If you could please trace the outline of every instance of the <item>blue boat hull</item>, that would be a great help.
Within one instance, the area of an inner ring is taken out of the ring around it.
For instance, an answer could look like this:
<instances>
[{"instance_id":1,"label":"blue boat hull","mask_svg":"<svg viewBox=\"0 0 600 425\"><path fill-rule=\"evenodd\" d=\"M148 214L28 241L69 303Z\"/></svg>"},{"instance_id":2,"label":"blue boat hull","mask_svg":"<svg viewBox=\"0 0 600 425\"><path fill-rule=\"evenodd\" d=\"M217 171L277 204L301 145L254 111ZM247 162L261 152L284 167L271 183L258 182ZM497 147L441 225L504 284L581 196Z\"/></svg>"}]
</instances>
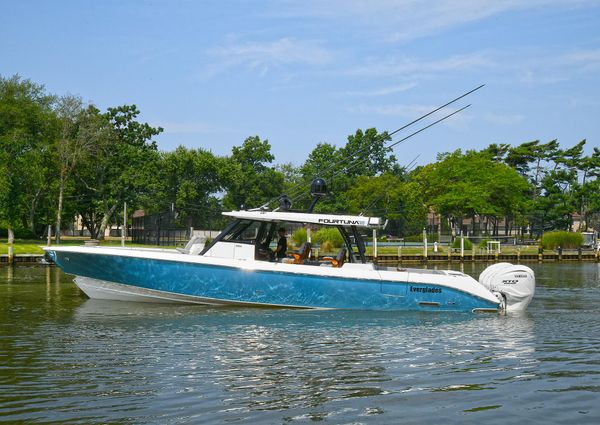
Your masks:
<instances>
[{"instance_id":1,"label":"blue boat hull","mask_svg":"<svg viewBox=\"0 0 600 425\"><path fill-rule=\"evenodd\" d=\"M161 293L197 297L199 303L203 300L214 300L221 304L251 304L255 305L308 308L358 309L385 310L426 310L453 311L496 310L498 305L487 300L448 287L425 284L413 284L406 282L383 282L379 280L370 280L244 269L232 267L134 257L54 251L53 256L55 261L66 273L124 285L131 288L141 288Z\"/></svg>"}]
</instances>

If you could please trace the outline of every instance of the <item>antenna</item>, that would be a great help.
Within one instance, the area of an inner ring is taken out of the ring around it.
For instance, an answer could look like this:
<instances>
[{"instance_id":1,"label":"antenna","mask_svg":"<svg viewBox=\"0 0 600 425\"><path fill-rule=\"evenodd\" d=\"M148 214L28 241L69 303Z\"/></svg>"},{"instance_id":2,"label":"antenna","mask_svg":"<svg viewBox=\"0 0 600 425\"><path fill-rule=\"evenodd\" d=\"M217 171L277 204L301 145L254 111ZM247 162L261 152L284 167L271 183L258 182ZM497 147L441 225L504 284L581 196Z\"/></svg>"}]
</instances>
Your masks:
<instances>
[{"instance_id":1,"label":"antenna","mask_svg":"<svg viewBox=\"0 0 600 425\"><path fill-rule=\"evenodd\" d=\"M315 178L311 184L311 188L310 192L313 197L313 200L307 212L311 213L319 200L323 197L327 195L328 191L327 190L327 186L325 180L321 178Z\"/></svg>"}]
</instances>

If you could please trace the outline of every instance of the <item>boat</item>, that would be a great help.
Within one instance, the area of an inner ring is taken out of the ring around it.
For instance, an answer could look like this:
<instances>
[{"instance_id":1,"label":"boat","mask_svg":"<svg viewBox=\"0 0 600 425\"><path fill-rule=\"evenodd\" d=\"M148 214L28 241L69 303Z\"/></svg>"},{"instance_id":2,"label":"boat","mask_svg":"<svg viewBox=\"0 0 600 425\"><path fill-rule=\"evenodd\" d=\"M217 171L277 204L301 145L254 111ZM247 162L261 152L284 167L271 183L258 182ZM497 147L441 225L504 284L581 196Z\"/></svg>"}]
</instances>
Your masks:
<instances>
[{"instance_id":1,"label":"boat","mask_svg":"<svg viewBox=\"0 0 600 425\"><path fill-rule=\"evenodd\" d=\"M363 234L385 228L386 223L380 217L314 213L315 204L328 193L324 179L315 178L311 185L312 203L306 212L291 212L292 200L285 195L278 197L279 207L273 210L269 209L270 201L258 209L223 212L233 220L212 242L192 239L184 249L176 250L90 246L68 247L61 246L43 247L49 257L66 273L75 275L75 283L91 298L128 301L191 303L199 304L291 308L484 312L518 312L526 309L535 292L535 277L533 271L526 266L501 263L490 266L481 273L479 280L457 271L428 270L386 266L368 261ZM310 238L297 251L280 258L273 257L271 248L279 229L283 227L287 231L304 225L309 230L321 226L338 229L344 245L336 255L328 257L313 255ZM483 87L480 85L388 134L392 136ZM467 105L388 145L389 149L465 109ZM367 156L341 160L336 164L347 171L358 162L367 160Z\"/></svg>"},{"instance_id":2,"label":"boat","mask_svg":"<svg viewBox=\"0 0 600 425\"><path fill-rule=\"evenodd\" d=\"M363 234L385 227L382 218L374 217L258 209L224 212L233 221L210 243L192 238L185 250L91 246L53 246L44 248L51 259L66 273L75 275L75 282L89 298L127 301L291 308L485 312L509 312L525 310L534 295L535 279L533 271L526 266L501 263L490 266L482 273L479 280L458 271L392 267L368 262ZM289 229L300 226L337 228L345 242L336 256L328 257L315 256L309 241L296 251L280 259L273 258L272 249L279 228Z\"/></svg>"}]
</instances>

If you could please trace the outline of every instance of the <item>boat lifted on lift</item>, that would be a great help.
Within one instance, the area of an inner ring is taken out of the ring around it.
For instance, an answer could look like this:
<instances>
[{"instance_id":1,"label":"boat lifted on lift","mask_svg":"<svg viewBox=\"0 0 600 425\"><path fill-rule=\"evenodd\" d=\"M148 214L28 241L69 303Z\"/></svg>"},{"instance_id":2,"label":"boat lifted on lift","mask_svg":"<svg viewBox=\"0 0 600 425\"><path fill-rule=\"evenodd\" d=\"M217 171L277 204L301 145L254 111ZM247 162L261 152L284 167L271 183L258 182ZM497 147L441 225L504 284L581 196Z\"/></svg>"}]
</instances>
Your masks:
<instances>
[{"instance_id":1,"label":"boat lifted on lift","mask_svg":"<svg viewBox=\"0 0 600 425\"><path fill-rule=\"evenodd\" d=\"M525 309L533 297L535 284L534 272L528 267L503 263L493 265L484 270L478 281L462 272L388 267L366 261L365 246L361 231L383 227L382 219L374 217L259 210L224 212L234 220L206 247L203 241L191 240L186 250L85 246L53 246L44 248L53 261L68 274L75 275L75 283L91 298L129 301L190 303L216 305L261 306L292 308L341 309L511 312ZM324 226L338 229L345 243L336 257L310 258L311 246L306 242L299 251L275 261L269 246L275 241L277 230L282 227L289 229L295 226Z\"/></svg>"}]
</instances>

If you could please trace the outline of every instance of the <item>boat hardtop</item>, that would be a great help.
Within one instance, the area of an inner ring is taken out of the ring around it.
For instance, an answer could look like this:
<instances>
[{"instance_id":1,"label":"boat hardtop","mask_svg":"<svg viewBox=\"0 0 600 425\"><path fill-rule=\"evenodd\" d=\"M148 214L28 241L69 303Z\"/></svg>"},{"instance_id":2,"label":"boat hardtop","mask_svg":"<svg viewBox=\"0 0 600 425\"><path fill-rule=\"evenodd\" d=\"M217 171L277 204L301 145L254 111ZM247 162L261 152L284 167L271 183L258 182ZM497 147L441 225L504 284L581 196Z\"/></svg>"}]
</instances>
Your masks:
<instances>
[{"instance_id":1,"label":"boat hardtop","mask_svg":"<svg viewBox=\"0 0 600 425\"><path fill-rule=\"evenodd\" d=\"M353 226L367 228L380 228L383 226L382 219L378 217L370 217L359 215L344 215L309 213L282 211L258 210L242 210L238 211L223 212L223 215L239 219L259 221L278 222L286 222L315 224L327 226Z\"/></svg>"}]
</instances>

